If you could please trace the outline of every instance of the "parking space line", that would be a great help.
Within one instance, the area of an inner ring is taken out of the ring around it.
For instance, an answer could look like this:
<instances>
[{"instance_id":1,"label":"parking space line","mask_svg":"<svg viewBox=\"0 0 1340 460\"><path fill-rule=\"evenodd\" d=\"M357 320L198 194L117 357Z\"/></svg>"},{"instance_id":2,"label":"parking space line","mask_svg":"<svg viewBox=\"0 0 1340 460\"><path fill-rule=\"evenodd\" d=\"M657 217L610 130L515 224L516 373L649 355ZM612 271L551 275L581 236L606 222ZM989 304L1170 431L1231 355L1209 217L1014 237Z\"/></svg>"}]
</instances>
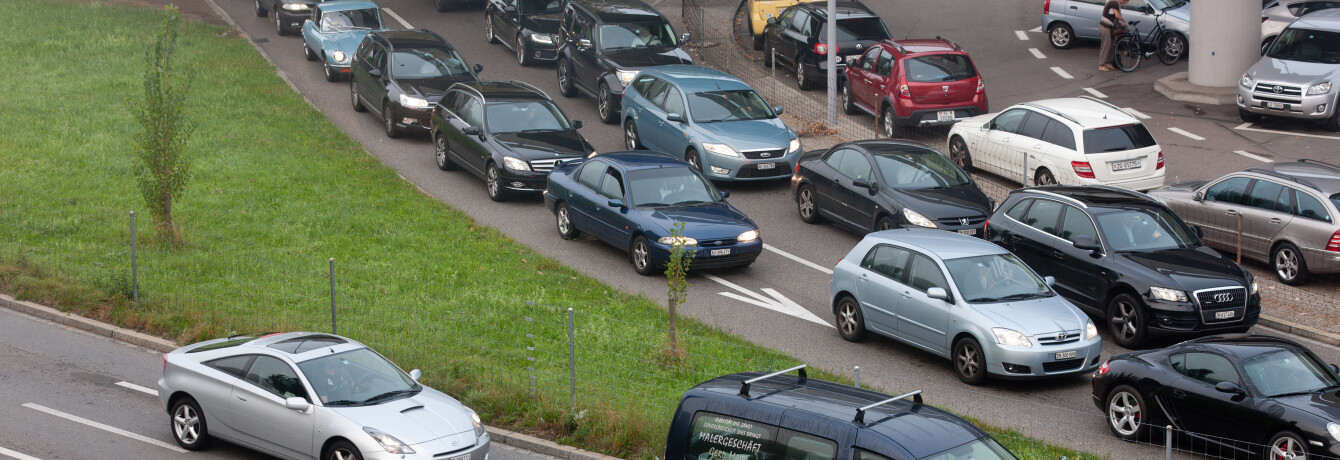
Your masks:
<instances>
[{"instance_id":1,"label":"parking space line","mask_svg":"<svg viewBox=\"0 0 1340 460\"><path fill-rule=\"evenodd\" d=\"M1050 69L1054 72L1060 76L1065 79L1073 79L1074 77L1059 67L1051 67Z\"/></svg>"},{"instance_id":2,"label":"parking space line","mask_svg":"<svg viewBox=\"0 0 1340 460\"><path fill-rule=\"evenodd\" d=\"M1141 119L1147 119L1151 118L1151 117L1135 109L1127 107L1121 109Z\"/></svg>"},{"instance_id":3,"label":"parking space line","mask_svg":"<svg viewBox=\"0 0 1340 460\"><path fill-rule=\"evenodd\" d=\"M1046 57L1041 51L1036 48L1028 48L1029 51L1035 58L1040 59L1045 59Z\"/></svg>"},{"instance_id":4,"label":"parking space line","mask_svg":"<svg viewBox=\"0 0 1340 460\"><path fill-rule=\"evenodd\" d=\"M1086 87L1082 89L1097 98L1107 98L1107 95L1093 88Z\"/></svg>"},{"instance_id":5,"label":"parking space line","mask_svg":"<svg viewBox=\"0 0 1340 460\"><path fill-rule=\"evenodd\" d=\"M0 447L0 456L5 456L13 458L19 460L42 460L38 458L31 456L15 451Z\"/></svg>"},{"instance_id":6,"label":"parking space line","mask_svg":"<svg viewBox=\"0 0 1340 460\"><path fill-rule=\"evenodd\" d=\"M129 382L121 381L116 383L116 385L133 390L145 393L154 396L158 396L158 392L153 389L135 384Z\"/></svg>"},{"instance_id":7,"label":"parking space line","mask_svg":"<svg viewBox=\"0 0 1340 460\"><path fill-rule=\"evenodd\" d=\"M97 422L32 403L25 403L21 406L31 409L105 431L164 448L179 453L187 453L188 451L176 445L164 442L131 432Z\"/></svg>"},{"instance_id":8,"label":"parking space line","mask_svg":"<svg viewBox=\"0 0 1340 460\"><path fill-rule=\"evenodd\" d=\"M832 270L804 259L765 243L764 245L764 249L771 251L797 262L822 272L829 275L833 274Z\"/></svg>"},{"instance_id":9,"label":"parking space line","mask_svg":"<svg viewBox=\"0 0 1340 460\"><path fill-rule=\"evenodd\" d=\"M1020 30L1016 30L1015 33L1019 40L1024 41L1030 40L1029 39L1025 31Z\"/></svg>"},{"instance_id":10,"label":"parking space line","mask_svg":"<svg viewBox=\"0 0 1340 460\"><path fill-rule=\"evenodd\" d=\"M1197 141L1201 141L1205 139L1205 138L1178 128L1174 127L1169 127L1168 130L1181 135Z\"/></svg>"},{"instance_id":11,"label":"parking space line","mask_svg":"<svg viewBox=\"0 0 1340 460\"><path fill-rule=\"evenodd\" d=\"M1040 33L1044 32L1043 31L1041 27L1042 26L1038 26L1033 29L1029 30L1029 32Z\"/></svg>"},{"instance_id":12,"label":"parking space line","mask_svg":"<svg viewBox=\"0 0 1340 460\"><path fill-rule=\"evenodd\" d=\"M383 8L384 12L385 11L401 24L407 29L414 29L411 25L400 16L389 8Z\"/></svg>"},{"instance_id":13,"label":"parking space line","mask_svg":"<svg viewBox=\"0 0 1340 460\"><path fill-rule=\"evenodd\" d=\"M1237 150L1232 153L1263 162L1269 163L1274 161L1273 160L1257 155L1241 150Z\"/></svg>"},{"instance_id":14,"label":"parking space line","mask_svg":"<svg viewBox=\"0 0 1340 460\"><path fill-rule=\"evenodd\" d=\"M1252 127L1253 123L1248 122L1237 126L1233 129L1238 130L1277 134L1290 135L1315 138L1340 140L1340 136L1331 136L1314 134L1283 131L1257 128Z\"/></svg>"}]
</instances>

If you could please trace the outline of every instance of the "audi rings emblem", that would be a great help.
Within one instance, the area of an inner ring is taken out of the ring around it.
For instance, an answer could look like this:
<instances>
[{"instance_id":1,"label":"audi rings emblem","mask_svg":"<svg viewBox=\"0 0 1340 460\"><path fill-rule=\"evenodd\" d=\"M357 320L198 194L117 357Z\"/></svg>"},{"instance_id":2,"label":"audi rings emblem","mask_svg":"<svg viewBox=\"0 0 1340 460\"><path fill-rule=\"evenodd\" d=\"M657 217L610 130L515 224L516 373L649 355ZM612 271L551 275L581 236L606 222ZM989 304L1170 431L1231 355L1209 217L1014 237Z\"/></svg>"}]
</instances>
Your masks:
<instances>
[{"instance_id":1,"label":"audi rings emblem","mask_svg":"<svg viewBox=\"0 0 1340 460\"><path fill-rule=\"evenodd\" d=\"M1230 293L1218 293L1213 296L1214 302L1219 303L1229 302L1233 299L1233 295Z\"/></svg>"}]
</instances>

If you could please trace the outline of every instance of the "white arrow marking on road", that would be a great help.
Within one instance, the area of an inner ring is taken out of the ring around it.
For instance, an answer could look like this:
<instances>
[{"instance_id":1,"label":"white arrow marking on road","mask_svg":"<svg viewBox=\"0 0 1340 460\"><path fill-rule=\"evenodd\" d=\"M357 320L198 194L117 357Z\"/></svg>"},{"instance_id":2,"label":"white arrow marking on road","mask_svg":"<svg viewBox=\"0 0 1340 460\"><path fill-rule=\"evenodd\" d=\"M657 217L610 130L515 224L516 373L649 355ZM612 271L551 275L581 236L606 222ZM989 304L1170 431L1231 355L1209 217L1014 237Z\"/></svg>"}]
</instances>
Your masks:
<instances>
[{"instance_id":1,"label":"white arrow marking on road","mask_svg":"<svg viewBox=\"0 0 1340 460\"><path fill-rule=\"evenodd\" d=\"M97 422L32 403L24 403L22 406L92 427L129 438L147 443L180 453L188 453L188 451L177 446L141 435Z\"/></svg>"},{"instance_id":2,"label":"white arrow marking on road","mask_svg":"<svg viewBox=\"0 0 1340 460\"><path fill-rule=\"evenodd\" d=\"M745 295L737 294L733 292L721 292L720 295L788 315L829 327L833 326L812 313L774 289L766 288L761 289L772 298L763 295L711 274L704 274L705 277Z\"/></svg>"},{"instance_id":3,"label":"white arrow marking on road","mask_svg":"<svg viewBox=\"0 0 1340 460\"><path fill-rule=\"evenodd\" d=\"M1241 150L1237 150L1233 152L1245 157L1268 163L1273 162L1273 160L1257 155Z\"/></svg>"},{"instance_id":4,"label":"white arrow marking on road","mask_svg":"<svg viewBox=\"0 0 1340 460\"><path fill-rule=\"evenodd\" d=\"M1028 51L1038 59L1045 59L1046 57L1041 51L1036 48L1029 48Z\"/></svg>"},{"instance_id":5,"label":"white arrow marking on road","mask_svg":"<svg viewBox=\"0 0 1340 460\"><path fill-rule=\"evenodd\" d=\"M1093 88L1086 87L1082 89L1097 98L1107 98L1107 95Z\"/></svg>"},{"instance_id":6,"label":"white arrow marking on road","mask_svg":"<svg viewBox=\"0 0 1340 460\"><path fill-rule=\"evenodd\" d=\"M1027 36L1025 31L1020 30L1016 30L1015 33L1019 40L1024 41L1025 41L1029 40L1028 36Z\"/></svg>"},{"instance_id":7,"label":"white arrow marking on road","mask_svg":"<svg viewBox=\"0 0 1340 460\"><path fill-rule=\"evenodd\" d=\"M20 460L41 460L41 459L23 454L19 452L0 447L0 455L11 457Z\"/></svg>"},{"instance_id":8,"label":"white arrow marking on road","mask_svg":"<svg viewBox=\"0 0 1340 460\"><path fill-rule=\"evenodd\" d=\"M1196 141L1201 141L1206 138L1200 136L1181 129L1176 127L1169 127L1168 130L1181 135L1187 137Z\"/></svg>"},{"instance_id":9,"label":"white arrow marking on road","mask_svg":"<svg viewBox=\"0 0 1340 460\"><path fill-rule=\"evenodd\" d=\"M145 393L154 396L158 396L159 393L155 390L150 388L138 385L130 382L121 381L116 383L116 385L133 390Z\"/></svg>"},{"instance_id":10,"label":"white arrow marking on road","mask_svg":"<svg viewBox=\"0 0 1340 460\"><path fill-rule=\"evenodd\" d=\"M1043 31L1041 26L1038 26L1033 29L1029 30L1029 32L1038 33L1042 33Z\"/></svg>"},{"instance_id":11,"label":"white arrow marking on road","mask_svg":"<svg viewBox=\"0 0 1340 460\"><path fill-rule=\"evenodd\" d=\"M384 10L407 29L414 29L411 25L396 13L389 8L381 8Z\"/></svg>"},{"instance_id":12,"label":"white arrow marking on road","mask_svg":"<svg viewBox=\"0 0 1340 460\"><path fill-rule=\"evenodd\" d=\"M1060 76L1065 79L1071 79L1075 78L1060 67L1051 67L1050 69L1054 72Z\"/></svg>"},{"instance_id":13,"label":"white arrow marking on road","mask_svg":"<svg viewBox=\"0 0 1340 460\"><path fill-rule=\"evenodd\" d=\"M1123 108L1121 109L1141 119L1149 119L1149 116L1132 108Z\"/></svg>"}]
</instances>

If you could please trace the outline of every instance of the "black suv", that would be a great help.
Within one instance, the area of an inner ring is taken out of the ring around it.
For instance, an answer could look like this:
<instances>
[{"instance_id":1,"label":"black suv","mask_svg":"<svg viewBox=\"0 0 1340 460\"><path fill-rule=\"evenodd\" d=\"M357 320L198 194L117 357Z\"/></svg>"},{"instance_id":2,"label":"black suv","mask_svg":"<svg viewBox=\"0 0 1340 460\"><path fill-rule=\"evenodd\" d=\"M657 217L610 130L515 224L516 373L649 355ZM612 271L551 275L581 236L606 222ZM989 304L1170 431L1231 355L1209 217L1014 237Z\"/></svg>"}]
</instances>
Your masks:
<instances>
[{"instance_id":1,"label":"black suv","mask_svg":"<svg viewBox=\"0 0 1340 460\"><path fill-rule=\"evenodd\" d=\"M513 192L540 192L545 188L548 173L561 162L585 157L595 153L593 146L576 131L581 127L580 121L570 121L546 93L531 85L517 81L458 83L452 86L433 111L431 134L435 147L437 166L443 170L452 170L459 166L484 179L489 197L495 201L504 201Z\"/></svg>"},{"instance_id":2,"label":"black suv","mask_svg":"<svg viewBox=\"0 0 1340 460\"><path fill-rule=\"evenodd\" d=\"M477 74L484 69L478 63L471 69L464 60L444 38L426 29L399 31L375 31L368 34L360 44L351 62L351 100L354 111L363 112L371 108L382 119L387 137L398 138L406 129L423 131L428 129L432 110L448 87L456 82L477 81Z\"/></svg>"},{"instance_id":3,"label":"black suv","mask_svg":"<svg viewBox=\"0 0 1340 460\"><path fill-rule=\"evenodd\" d=\"M763 34L764 65L772 65L771 59L775 55L778 62L795 70L799 89L806 90L816 87L827 78L827 54L831 51L838 54L838 66L837 73L840 81L843 77L847 57L857 57L870 46L883 40L891 38L882 20L872 11L860 2L845 0L836 4L837 46L828 45L826 2L800 3L788 8L775 18L769 18Z\"/></svg>"},{"instance_id":4,"label":"black suv","mask_svg":"<svg viewBox=\"0 0 1340 460\"><path fill-rule=\"evenodd\" d=\"M722 376L697 385L683 395L669 431L664 459L669 460L732 459L746 460L779 459L842 459L875 460L945 459L1014 460L1015 456L982 430L959 417L923 403L919 390L894 398L881 393L828 382L808 379L802 366L771 374L745 373ZM799 369L798 376L781 375Z\"/></svg>"},{"instance_id":5,"label":"black suv","mask_svg":"<svg viewBox=\"0 0 1340 460\"><path fill-rule=\"evenodd\" d=\"M676 37L669 21L654 8L639 0L568 0L564 9L559 33L557 75L560 92L565 97L574 97L580 91L597 97L599 116L604 123L615 123L619 119L621 98L624 87L630 84L641 68L669 64L692 64L692 59L680 46L689 36Z\"/></svg>"},{"instance_id":6,"label":"black suv","mask_svg":"<svg viewBox=\"0 0 1340 460\"><path fill-rule=\"evenodd\" d=\"M1142 193L1109 186L1046 186L1014 190L988 221L985 238L1010 250L1041 275L1055 277L1055 290L1108 325L1116 343L1127 348L1138 348L1151 336L1201 336L1216 333L1246 331L1258 321L1261 301L1253 275L1236 263L1200 242L1201 228L1188 226L1166 206Z\"/></svg>"},{"instance_id":7,"label":"black suv","mask_svg":"<svg viewBox=\"0 0 1340 460\"><path fill-rule=\"evenodd\" d=\"M274 16L276 33L281 36L293 34L301 29L303 21L310 18L312 8L322 0L254 0L255 13L257 17L266 17L272 12Z\"/></svg>"},{"instance_id":8,"label":"black suv","mask_svg":"<svg viewBox=\"0 0 1340 460\"><path fill-rule=\"evenodd\" d=\"M490 0L485 9L485 34L490 43L503 43L515 52L520 65L528 66L540 61L553 62L557 57L557 48L563 0Z\"/></svg>"}]
</instances>

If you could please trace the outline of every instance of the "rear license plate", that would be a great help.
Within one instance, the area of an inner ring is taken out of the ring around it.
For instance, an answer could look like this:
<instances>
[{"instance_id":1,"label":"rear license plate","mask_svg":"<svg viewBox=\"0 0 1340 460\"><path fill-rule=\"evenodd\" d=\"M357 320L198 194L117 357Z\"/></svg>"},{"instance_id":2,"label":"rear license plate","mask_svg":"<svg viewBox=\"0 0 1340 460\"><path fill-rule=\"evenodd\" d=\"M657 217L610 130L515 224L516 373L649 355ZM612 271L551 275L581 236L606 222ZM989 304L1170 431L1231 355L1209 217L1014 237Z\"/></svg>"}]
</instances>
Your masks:
<instances>
[{"instance_id":1,"label":"rear license plate","mask_svg":"<svg viewBox=\"0 0 1340 460\"><path fill-rule=\"evenodd\" d=\"M1077 351L1068 351L1066 352L1059 352L1054 355L1056 360L1068 359L1077 358Z\"/></svg>"},{"instance_id":2,"label":"rear license plate","mask_svg":"<svg viewBox=\"0 0 1340 460\"><path fill-rule=\"evenodd\" d=\"M729 255L732 249L727 248L725 249L714 249L710 250L710 256L722 256Z\"/></svg>"},{"instance_id":3,"label":"rear license plate","mask_svg":"<svg viewBox=\"0 0 1340 460\"><path fill-rule=\"evenodd\" d=\"M768 170L775 169L776 165L775 163L761 163L756 166L760 170Z\"/></svg>"},{"instance_id":4,"label":"rear license plate","mask_svg":"<svg viewBox=\"0 0 1340 460\"><path fill-rule=\"evenodd\" d=\"M1113 162L1109 163L1112 171L1120 171L1133 169L1137 169L1141 167L1141 160L1128 160L1124 161Z\"/></svg>"},{"instance_id":5,"label":"rear license plate","mask_svg":"<svg viewBox=\"0 0 1340 460\"><path fill-rule=\"evenodd\" d=\"M1236 311L1229 310L1227 311L1223 311L1215 312L1214 315L1215 319L1220 320L1231 319L1236 316Z\"/></svg>"},{"instance_id":6,"label":"rear license plate","mask_svg":"<svg viewBox=\"0 0 1340 460\"><path fill-rule=\"evenodd\" d=\"M978 230L974 229L964 229L962 230L957 230L958 233L972 236L976 236Z\"/></svg>"},{"instance_id":7,"label":"rear license plate","mask_svg":"<svg viewBox=\"0 0 1340 460\"><path fill-rule=\"evenodd\" d=\"M954 111L937 111L937 121L943 122L948 121L954 121Z\"/></svg>"},{"instance_id":8,"label":"rear license plate","mask_svg":"<svg viewBox=\"0 0 1340 460\"><path fill-rule=\"evenodd\" d=\"M1285 104L1280 102L1266 102L1266 104L1267 108L1281 110L1285 109Z\"/></svg>"}]
</instances>

